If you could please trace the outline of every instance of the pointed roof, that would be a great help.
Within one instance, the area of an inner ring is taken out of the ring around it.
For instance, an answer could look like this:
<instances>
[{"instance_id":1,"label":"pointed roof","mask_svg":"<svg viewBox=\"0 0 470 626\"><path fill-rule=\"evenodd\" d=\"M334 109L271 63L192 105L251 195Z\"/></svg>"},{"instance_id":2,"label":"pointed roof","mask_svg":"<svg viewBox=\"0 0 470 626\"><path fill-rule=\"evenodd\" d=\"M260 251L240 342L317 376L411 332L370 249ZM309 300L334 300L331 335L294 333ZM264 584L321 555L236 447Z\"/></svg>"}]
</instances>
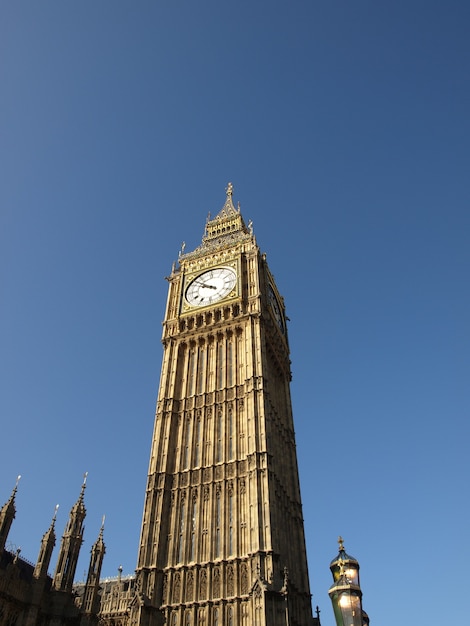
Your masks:
<instances>
[{"instance_id":1,"label":"pointed roof","mask_svg":"<svg viewBox=\"0 0 470 626\"><path fill-rule=\"evenodd\" d=\"M44 542L54 540L55 543L55 524L57 516L57 512L59 507L58 503L55 508L53 517L52 518L51 523L48 529L44 534L42 540Z\"/></svg>"},{"instance_id":2,"label":"pointed roof","mask_svg":"<svg viewBox=\"0 0 470 626\"><path fill-rule=\"evenodd\" d=\"M233 183L229 182L226 189L226 200L222 208L214 219L219 220L232 217L238 215L240 212L240 208L236 209L233 203Z\"/></svg>"},{"instance_id":3,"label":"pointed roof","mask_svg":"<svg viewBox=\"0 0 470 626\"><path fill-rule=\"evenodd\" d=\"M84 496L86 485L87 476L88 472L85 472L83 481L79 497L77 501L71 510L71 514L80 512L81 513L86 514L86 510L84 504Z\"/></svg>"},{"instance_id":4,"label":"pointed roof","mask_svg":"<svg viewBox=\"0 0 470 626\"><path fill-rule=\"evenodd\" d=\"M104 554L105 550L104 537L103 538L104 532L104 527L105 517L103 514L102 522L97 540L94 544L92 549L97 550L102 550Z\"/></svg>"},{"instance_id":5,"label":"pointed roof","mask_svg":"<svg viewBox=\"0 0 470 626\"><path fill-rule=\"evenodd\" d=\"M86 486L87 472L84 475L84 479L81 488L80 494L77 501L71 508L68 521L64 532L64 536L70 533L77 534L83 534L83 521L86 516L86 509L84 503L84 494Z\"/></svg>"},{"instance_id":6,"label":"pointed roof","mask_svg":"<svg viewBox=\"0 0 470 626\"><path fill-rule=\"evenodd\" d=\"M14 519L16 512L15 499L18 487L19 481L21 479L21 475L18 475L16 482L9 499L7 501L0 510L5 516L8 512Z\"/></svg>"},{"instance_id":7,"label":"pointed roof","mask_svg":"<svg viewBox=\"0 0 470 626\"><path fill-rule=\"evenodd\" d=\"M240 206L235 207L233 203L233 184L229 182L226 189L226 197L225 202L222 208L212 220L209 214L206 224L205 232L202 240L202 244L192 252L183 254L184 246L178 260L195 258L216 250L220 248L225 248L243 241L254 240L251 220L247 228L240 211Z\"/></svg>"},{"instance_id":8,"label":"pointed roof","mask_svg":"<svg viewBox=\"0 0 470 626\"><path fill-rule=\"evenodd\" d=\"M339 568L341 563L355 563L359 568L359 564L356 558L347 554L344 547L344 541L341 535L338 539L339 548L339 552L337 556L331 561L330 565L330 569Z\"/></svg>"}]
</instances>

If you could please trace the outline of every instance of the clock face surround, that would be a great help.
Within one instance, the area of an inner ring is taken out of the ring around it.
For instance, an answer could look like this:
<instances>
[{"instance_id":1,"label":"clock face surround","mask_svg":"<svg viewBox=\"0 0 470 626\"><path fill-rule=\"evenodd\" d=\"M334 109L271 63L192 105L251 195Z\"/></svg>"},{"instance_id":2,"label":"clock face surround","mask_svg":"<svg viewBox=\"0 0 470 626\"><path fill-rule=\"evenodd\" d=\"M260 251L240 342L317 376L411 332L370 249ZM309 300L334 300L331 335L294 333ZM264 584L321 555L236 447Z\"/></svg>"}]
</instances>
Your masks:
<instances>
[{"instance_id":1,"label":"clock face surround","mask_svg":"<svg viewBox=\"0 0 470 626\"><path fill-rule=\"evenodd\" d=\"M185 295L186 300L190 305L200 307L209 305L218 302L227 296L235 287L237 278L236 273L232 268L226 267L218 267L204 272L191 281L186 290Z\"/></svg>"}]
</instances>

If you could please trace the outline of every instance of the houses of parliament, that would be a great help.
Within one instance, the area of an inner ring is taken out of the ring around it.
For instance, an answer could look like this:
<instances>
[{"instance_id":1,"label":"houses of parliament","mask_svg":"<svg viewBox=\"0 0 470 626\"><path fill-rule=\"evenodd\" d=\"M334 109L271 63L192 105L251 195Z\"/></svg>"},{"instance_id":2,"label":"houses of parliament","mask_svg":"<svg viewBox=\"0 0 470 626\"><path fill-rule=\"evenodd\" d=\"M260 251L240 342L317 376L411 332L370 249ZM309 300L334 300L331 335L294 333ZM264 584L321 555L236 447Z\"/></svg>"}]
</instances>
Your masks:
<instances>
[{"instance_id":1,"label":"houses of parliament","mask_svg":"<svg viewBox=\"0 0 470 626\"><path fill-rule=\"evenodd\" d=\"M319 612L312 612L290 391L291 372L284 301L255 238L251 222L246 224L239 208L233 204L233 186L229 182L223 207L214 218L208 218L201 244L193 251L182 250L168 277L169 288L163 328L163 355L135 575L110 581L99 580L105 551L102 527L92 549L86 582L76 584L74 578L83 537L86 477L60 541L55 567L51 557L56 540L55 515L39 544L39 555L35 566L7 549L7 537L14 521L16 486L0 511L0 626L320 626ZM356 563L340 543L339 557L331 564L335 584L351 581L344 567ZM363 615L353 626L366 623Z\"/></svg>"}]
</instances>

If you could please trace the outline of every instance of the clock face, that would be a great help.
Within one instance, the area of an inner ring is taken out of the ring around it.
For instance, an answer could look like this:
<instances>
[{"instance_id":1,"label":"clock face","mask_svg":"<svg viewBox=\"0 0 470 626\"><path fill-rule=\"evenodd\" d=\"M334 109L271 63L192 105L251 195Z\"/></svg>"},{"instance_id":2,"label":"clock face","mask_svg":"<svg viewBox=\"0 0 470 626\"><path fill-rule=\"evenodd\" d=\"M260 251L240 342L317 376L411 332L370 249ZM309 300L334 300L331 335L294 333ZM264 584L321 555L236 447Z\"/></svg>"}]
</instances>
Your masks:
<instances>
[{"instance_id":1,"label":"clock face","mask_svg":"<svg viewBox=\"0 0 470 626\"><path fill-rule=\"evenodd\" d=\"M227 296L233 289L236 283L236 274L233 269L226 267L220 267L204 272L194 279L189 285L186 290L185 296L188 303L193 306L206 306L217 302Z\"/></svg>"}]
</instances>

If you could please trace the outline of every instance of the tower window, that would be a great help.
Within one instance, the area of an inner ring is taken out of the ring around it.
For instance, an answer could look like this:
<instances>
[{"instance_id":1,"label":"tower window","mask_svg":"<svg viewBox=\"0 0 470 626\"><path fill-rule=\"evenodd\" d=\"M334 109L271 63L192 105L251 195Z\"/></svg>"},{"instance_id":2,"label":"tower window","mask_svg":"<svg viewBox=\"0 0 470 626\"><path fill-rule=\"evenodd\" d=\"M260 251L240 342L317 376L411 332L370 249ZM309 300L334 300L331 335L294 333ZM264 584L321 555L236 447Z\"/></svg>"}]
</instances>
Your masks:
<instances>
[{"instance_id":1,"label":"tower window","mask_svg":"<svg viewBox=\"0 0 470 626\"><path fill-rule=\"evenodd\" d=\"M196 422L195 444L194 461L195 466L199 466L200 462L200 438L201 420L199 417Z\"/></svg>"},{"instance_id":2,"label":"tower window","mask_svg":"<svg viewBox=\"0 0 470 626\"><path fill-rule=\"evenodd\" d=\"M223 347L222 343L218 343L217 348L217 386L220 390L224 385L224 370Z\"/></svg>"},{"instance_id":3,"label":"tower window","mask_svg":"<svg viewBox=\"0 0 470 626\"><path fill-rule=\"evenodd\" d=\"M233 554L233 491L231 490L229 494L229 554Z\"/></svg>"},{"instance_id":4,"label":"tower window","mask_svg":"<svg viewBox=\"0 0 470 626\"><path fill-rule=\"evenodd\" d=\"M184 533L184 527L185 505L185 500L183 499L181 500L180 515L180 528L179 539L178 560L180 563L183 559L183 555Z\"/></svg>"},{"instance_id":5,"label":"tower window","mask_svg":"<svg viewBox=\"0 0 470 626\"><path fill-rule=\"evenodd\" d=\"M196 520L196 510L197 500L194 496L192 501L191 524L191 539L190 560L193 561L195 560L195 542Z\"/></svg>"},{"instance_id":6,"label":"tower window","mask_svg":"<svg viewBox=\"0 0 470 626\"><path fill-rule=\"evenodd\" d=\"M220 491L216 497L216 512L215 519L216 523L215 536L215 556L220 556L220 536L221 514Z\"/></svg>"},{"instance_id":7,"label":"tower window","mask_svg":"<svg viewBox=\"0 0 470 626\"><path fill-rule=\"evenodd\" d=\"M227 379L228 377L227 383L228 387L233 385L233 345L231 341L229 341L227 345Z\"/></svg>"},{"instance_id":8,"label":"tower window","mask_svg":"<svg viewBox=\"0 0 470 626\"><path fill-rule=\"evenodd\" d=\"M229 460L233 458L233 414L231 409L229 410L228 421L228 456Z\"/></svg>"},{"instance_id":9,"label":"tower window","mask_svg":"<svg viewBox=\"0 0 470 626\"><path fill-rule=\"evenodd\" d=\"M222 449L222 430L223 426L222 421L222 413L223 412L219 411L217 417L217 439L216 458L216 462L220 462L223 460L222 455L223 450Z\"/></svg>"},{"instance_id":10,"label":"tower window","mask_svg":"<svg viewBox=\"0 0 470 626\"><path fill-rule=\"evenodd\" d=\"M198 384L198 393L202 393L204 389L205 362L205 350L201 347L199 358Z\"/></svg>"},{"instance_id":11,"label":"tower window","mask_svg":"<svg viewBox=\"0 0 470 626\"><path fill-rule=\"evenodd\" d=\"M194 349L190 351L189 362L189 387L188 391L189 395L193 395L195 388L196 366L196 355Z\"/></svg>"},{"instance_id":12,"label":"tower window","mask_svg":"<svg viewBox=\"0 0 470 626\"><path fill-rule=\"evenodd\" d=\"M183 468L185 469L188 467L189 461L190 434L191 428L191 420L187 418L185 426L185 435L183 455Z\"/></svg>"}]
</instances>

